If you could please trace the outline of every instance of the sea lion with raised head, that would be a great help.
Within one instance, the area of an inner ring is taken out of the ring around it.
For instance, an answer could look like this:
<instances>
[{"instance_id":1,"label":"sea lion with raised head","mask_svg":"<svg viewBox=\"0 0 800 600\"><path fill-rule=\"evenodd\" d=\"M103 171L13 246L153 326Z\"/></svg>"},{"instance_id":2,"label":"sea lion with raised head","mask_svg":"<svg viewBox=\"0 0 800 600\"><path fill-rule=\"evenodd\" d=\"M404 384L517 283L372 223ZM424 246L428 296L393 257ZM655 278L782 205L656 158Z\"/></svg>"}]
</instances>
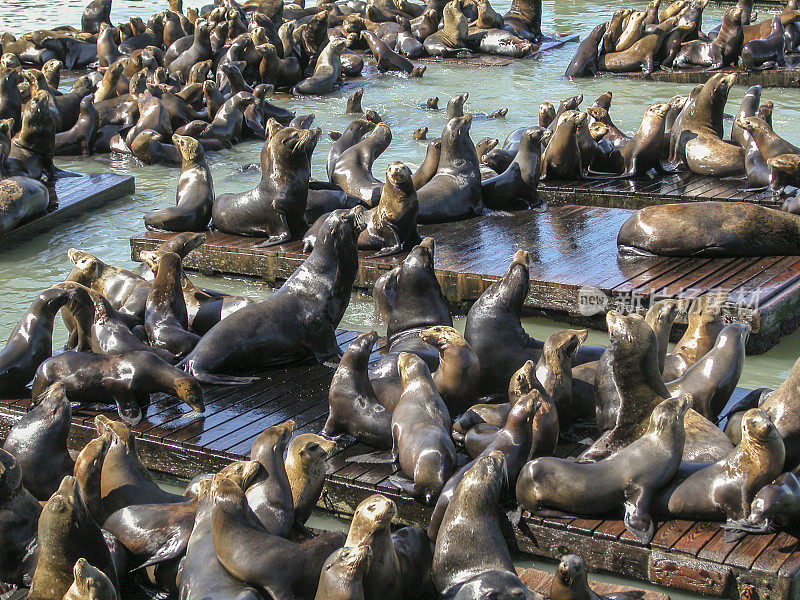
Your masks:
<instances>
[{"instance_id":1,"label":"sea lion with raised head","mask_svg":"<svg viewBox=\"0 0 800 600\"><path fill-rule=\"evenodd\" d=\"M287 454L285 462L285 470L290 485L294 508L294 524L296 529L302 530L318 501L322 490L326 475L325 460L336 447L335 443L312 433L305 433L294 437L287 447Z\"/></svg>"},{"instance_id":2,"label":"sea lion with raised head","mask_svg":"<svg viewBox=\"0 0 800 600\"><path fill-rule=\"evenodd\" d=\"M365 600L364 588L362 579L371 562L372 552L370 546L360 546L358 547L344 547L333 552L328 558L323 565L317 590L315 600Z\"/></svg>"},{"instance_id":3,"label":"sea lion with raised head","mask_svg":"<svg viewBox=\"0 0 800 600\"><path fill-rule=\"evenodd\" d=\"M254 441L251 448L251 458L261 463L262 469L258 476L246 490L247 503L265 530L273 535L288 538L294 521L294 505L291 486L284 462L284 453L295 429L295 422L290 420L281 424L266 428Z\"/></svg>"},{"instance_id":4,"label":"sea lion with raised head","mask_svg":"<svg viewBox=\"0 0 800 600\"><path fill-rule=\"evenodd\" d=\"M93 146L99 127L99 119L91 96L86 96L80 102L80 113L77 121L69 130L56 134L54 140L54 155L78 155L89 156L93 151Z\"/></svg>"},{"instance_id":5,"label":"sea lion with raised head","mask_svg":"<svg viewBox=\"0 0 800 600\"><path fill-rule=\"evenodd\" d=\"M770 33L762 38L750 40L741 48L740 57L740 65L746 71L752 71L763 67L765 62L773 62L777 68L786 67L786 48L785 29L780 16L775 16L772 21Z\"/></svg>"},{"instance_id":6,"label":"sea lion with raised head","mask_svg":"<svg viewBox=\"0 0 800 600\"><path fill-rule=\"evenodd\" d=\"M294 94L313 95L317 96L329 93L340 79L342 71L341 54L349 45L349 40L344 38L332 38L320 53L317 59L313 75L297 83L292 89Z\"/></svg>"},{"instance_id":7,"label":"sea lion with raised head","mask_svg":"<svg viewBox=\"0 0 800 600\"><path fill-rule=\"evenodd\" d=\"M594 28L579 44L577 49L564 74L567 77L575 78L580 77L595 76L598 70L599 45L607 29L609 23L602 23Z\"/></svg>"},{"instance_id":8,"label":"sea lion with raised head","mask_svg":"<svg viewBox=\"0 0 800 600\"><path fill-rule=\"evenodd\" d=\"M421 330L419 334L422 340L437 349L439 355L438 366L432 375L437 390L452 414L459 414L474 404L477 397L477 385L481 372L478 358L475 353L458 331L448 326L440 325Z\"/></svg>"},{"instance_id":9,"label":"sea lion with raised head","mask_svg":"<svg viewBox=\"0 0 800 600\"><path fill-rule=\"evenodd\" d=\"M62 600L117 600L119 596L111 579L102 571L94 567L85 558L79 558L73 568L73 581Z\"/></svg>"},{"instance_id":10,"label":"sea lion with raised head","mask_svg":"<svg viewBox=\"0 0 800 600\"><path fill-rule=\"evenodd\" d=\"M683 44L674 59L673 64L676 68L684 68L694 66L702 66L714 70L735 64L741 52L744 40L743 25L743 11L741 7L734 5L725 10L721 27L716 37L712 40L693 40Z\"/></svg>"},{"instance_id":11,"label":"sea lion with raised head","mask_svg":"<svg viewBox=\"0 0 800 600\"><path fill-rule=\"evenodd\" d=\"M663 374L664 368L665 358L669 348L669 343L671 331L678 314L678 304L676 300L668 299L656 302L650 306L645 316L645 320L654 332L656 336L656 341L658 348L658 361L659 369Z\"/></svg>"},{"instance_id":12,"label":"sea lion with raised head","mask_svg":"<svg viewBox=\"0 0 800 600\"><path fill-rule=\"evenodd\" d=\"M345 192L358 198L370 207L377 206L381 195L382 183L374 177L371 170L375 160L387 149L392 139L391 127L383 123L375 125L373 132L370 136L359 141L343 151L335 162L330 175L331 182L340 186Z\"/></svg>"},{"instance_id":13,"label":"sea lion with raised head","mask_svg":"<svg viewBox=\"0 0 800 600\"><path fill-rule=\"evenodd\" d=\"M414 186L418 190L435 176L440 158L442 145L441 138L436 138L429 141L427 147L425 157L413 176Z\"/></svg>"},{"instance_id":14,"label":"sea lion with raised head","mask_svg":"<svg viewBox=\"0 0 800 600\"><path fill-rule=\"evenodd\" d=\"M364 119L355 119L345 129L340 137L332 145L328 155L326 166L326 171L329 178L332 176L337 161L341 157L342 153L360 141L364 135L373 129L375 124Z\"/></svg>"},{"instance_id":15,"label":"sea lion with raised head","mask_svg":"<svg viewBox=\"0 0 800 600\"><path fill-rule=\"evenodd\" d=\"M468 22L462 11L463 7L463 0L451 0L445 4L442 13L443 28L437 30L434 26L433 31L421 40L426 51L431 56L451 57L456 56L472 56L468 46Z\"/></svg>"},{"instance_id":16,"label":"sea lion with raised head","mask_svg":"<svg viewBox=\"0 0 800 600\"><path fill-rule=\"evenodd\" d=\"M722 303L725 299L723 295L705 294L691 302L687 310L687 328L672 351L665 356L662 371L665 382L671 382L685 373L687 369L712 349L719 334L724 326L721 317L720 310Z\"/></svg>"}]
</instances>

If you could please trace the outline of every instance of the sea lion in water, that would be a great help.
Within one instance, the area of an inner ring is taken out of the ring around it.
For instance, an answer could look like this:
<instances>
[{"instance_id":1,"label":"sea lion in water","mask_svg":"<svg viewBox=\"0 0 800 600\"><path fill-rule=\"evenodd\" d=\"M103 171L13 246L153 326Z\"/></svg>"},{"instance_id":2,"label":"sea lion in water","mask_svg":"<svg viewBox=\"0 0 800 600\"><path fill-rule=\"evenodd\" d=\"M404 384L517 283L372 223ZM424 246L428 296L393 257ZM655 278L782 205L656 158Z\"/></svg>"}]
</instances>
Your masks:
<instances>
[{"instance_id":1,"label":"sea lion in water","mask_svg":"<svg viewBox=\"0 0 800 600\"><path fill-rule=\"evenodd\" d=\"M364 112L361 103L363 97L364 89L363 87L355 90L348 98L345 113L348 114L361 114Z\"/></svg>"},{"instance_id":2,"label":"sea lion in water","mask_svg":"<svg viewBox=\"0 0 800 600\"><path fill-rule=\"evenodd\" d=\"M675 482L657 494L653 506L653 512L677 518L686 518L696 520L740 520L748 517L751 502L758 491L780 474L784 463L785 451L783 441L767 414L759 409L750 409L744 416L741 423L742 441L729 454L713 464L700 469L681 481Z\"/></svg>"},{"instance_id":3,"label":"sea lion in water","mask_svg":"<svg viewBox=\"0 0 800 600\"><path fill-rule=\"evenodd\" d=\"M213 545L219 560L228 572L238 579L265 591L273 598L296 598L300 600L313 600L324 563L333 552L342 547L345 537L342 533L326 532L303 543L298 544L270 534L259 527L254 527L244 492L232 480L216 475L211 486L215 501L212 516L212 533Z\"/></svg>"},{"instance_id":4,"label":"sea lion in water","mask_svg":"<svg viewBox=\"0 0 800 600\"><path fill-rule=\"evenodd\" d=\"M294 523L296 528L301 529L310 516L320 497L325 479L325 460L334 449L337 444L312 433L305 433L295 437L288 445L285 466L286 473L290 485L294 508Z\"/></svg>"},{"instance_id":5,"label":"sea lion in water","mask_svg":"<svg viewBox=\"0 0 800 600\"><path fill-rule=\"evenodd\" d=\"M94 567L84 558L79 558L76 562L73 568L73 581L62 600L117 600L118 596L117 592L111 579L102 571Z\"/></svg>"},{"instance_id":6,"label":"sea lion in water","mask_svg":"<svg viewBox=\"0 0 800 600\"><path fill-rule=\"evenodd\" d=\"M362 119L354 119L342 133L340 137L332 145L328 155L326 166L326 171L329 178L332 176L336 164L342 153L357 143L370 131L375 127L375 123Z\"/></svg>"},{"instance_id":7,"label":"sea lion in water","mask_svg":"<svg viewBox=\"0 0 800 600\"><path fill-rule=\"evenodd\" d=\"M73 298L73 291L57 288L49 288L38 295L10 335L5 346L0 353L0 383L11 388L21 388L28 384L34 376L38 367L52 355L52 339L54 319L59 310Z\"/></svg>"},{"instance_id":8,"label":"sea lion in water","mask_svg":"<svg viewBox=\"0 0 800 600\"><path fill-rule=\"evenodd\" d=\"M609 311L606 316L611 346L598 363L595 385L596 419L599 430L603 432L593 445L579 456L579 460L598 460L618 452L640 436L648 426L651 413L662 400L671 396L658 369L658 348L654 332L641 316L634 314L625 316L615 311ZM732 448L729 439L714 425L690 407L685 419L685 443L683 447L683 460L687 462L710 462L718 460Z\"/></svg>"},{"instance_id":9,"label":"sea lion in water","mask_svg":"<svg viewBox=\"0 0 800 600\"><path fill-rule=\"evenodd\" d=\"M333 552L323 565L315 599L336 600L364 600L364 592L362 579L371 562L372 551L369 546L341 548Z\"/></svg>"},{"instance_id":10,"label":"sea lion in water","mask_svg":"<svg viewBox=\"0 0 800 600\"><path fill-rule=\"evenodd\" d=\"M81 19L81 27L82 31L93 34L101 32L101 25L105 23L111 27L110 15L112 6L111 0L92 0L83 11Z\"/></svg>"},{"instance_id":11,"label":"sea lion in water","mask_svg":"<svg viewBox=\"0 0 800 600\"><path fill-rule=\"evenodd\" d=\"M262 467L262 471L253 483L246 490L247 502L265 530L274 535L288 538L294 521L294 504L291 485L287 473L284 461L284 453L296 426L294 421L288 420L281 424L266 428L254 441L251 448L251 458L258 461Z\"/></svg>"},{"instance_id":12,"label":"sea lion in water","mask_svg":"<svg viewBox=\"0 0 800 600\"><path fill-rule=\"evenodd\" d=\"M621 226L617 239L619 250L623 254L687 257L731 257L797 255L800 251L800 223L797 216L774 209L746 203L708 201L688 204L668 204L646 207L637 211Z\"/></svg>"},{"instance_id":13,"label":"sea lion in water","mask_svg":"<svg viewBox=\"0 0 800 600\"><path fill-rule=\"evenodd\" d=\"M392 415L392 458L410 480L394 476L390 478L392 484L428 505L436 499L454 470L456 450L449 434L451 423L449 412L436 389L427 366L418 356L404 352L396 359L403 391Z\"/></svg>"},{"instance_id":14,"label":"sea lion in water","mask_svg":"<svg viewBox=\"0 0 800 600\"><path fill-rule=\"evenodd\" d=\"M239 235L268 237L260 246L269 246L300 238L305 228L305 212L310 172L310 158L322 130L316 128L308 130L282 126L272 118L267 124L268 138L261 152L262 179L257 187L250 191L238 194L221 194L213 203L212 216L215 227L224 232Z\"/></svg>"},{"instance_id":15,"label":"sea lion in water","mask_svg":"<svg viewBox=\"0 0 800 600\"><path fill-rule=\"evenodd\" d=\"M64 477L73 473L74 461L70 455L67 446L72 409L63 383L53 383L41 394L33 397L30 410L12 426L3 445L3 449L13 455L22 469L24 486L39 500L46 501L58 488Z\"/></svg>"},{"instance_id":16,"label":"sea lion in water","mask_svg":"<svg viewBox=\"0 0 800 600\"><path fill-rule=\"evenodd\" d=\"M614 593L607 596L600 596L588 586L587 569L582 557L575 555L565 555L561 557L551 582L548 598L552 600L601 600L613 598L620 600L633 600L639 596L640 592L635 591Z\"/></svg>"},{"instance_id":17,"label":"sea lion in water","mask_svg":"<svg viewBox=\"0 0 800 600\"><path fill-rule=\"evenodd\" d=\"M212 208L215 199L212 175L205 158L203 147L196 139L175 134L172 138L173 144L179 149L182 159L181 174L179 178L176 196L176 206L147 212L144 216L145 225L149 228L171 231L200 231L206 229L211 218Z\"/></svg>"},{"instance_id":18,"label":"sea lion in water","mask_svg":"<svg viewBox=\"0 0 800 600\"><path fill-rule=\"evenodd\" d=\"M68 476L63 479L58 489L44 506L38 525L39 558L28 595L31 600L62 600L73 582L73 567L79 558L84 558L103 572L110 580L114 589L118 591L117 579L111 556L100 528L89 515L76 480L73 476Z\"/></svg>"},{"instance_id":19,"label":"sea lion in water","mask_svg":"<svg viewBox=\"0 0 800 600\"><path fill-rule=\"evenodd\" d=\"M23 472L20 466L12 454L0 449L0 533L5 541L0 552L0 578L3 582L14 585L29 587L37 562L37 524L42 508L40 504L22 485Z\"/></svg>"},{"instance_id":20,"label":"sea lion in water","mask_svg":"<svg viewBox=\"0 0 800 600\"><path fill-rule=\"evenodd\" d=\"M373 347L379 336L375 330L361 335L351 342L340 361L331 383L329 393L329 414L320 435L333 438L346 434L371 447L388 451L392 444L391 428L392 412L381 404L376 397L368 376L368 363Z\"/></svg>"},{"instance_id":21,"label":"sea lion in water","mask_svg":"<svg viewBox=\"0 0 800 600\"><path fill-rule=\"evenodd\" d=\"M650 506L655 492L674 477L680 463L685 437L683 421L690 405L689 397L662 400L653 411L644 435L609 457L595 463L576 463L553 457L536 458L524 467L517 482L516 497L521 506L533 512L548 508L570 514L583 515L602 514L625 507L625 527L639 540L646 545L651 540L655 529L650 513ZM585 495L590 488L591 494Z\"/></svg>"},{"instance_id":22,"label":"sea lion in water","mask_svg":"<svg viewBox=\"0 0 800 600\"><path fill-rule=\"evenodd\" d=\"M183 368L201 381L233 384L251 382L253 378L234 378L211 375L227 367L236 366L241 368L242 361L255 361L262 365L283 364L312 354L321 362L337 360L342 353L335 336L335 330L346 309L358 267L357 236L364 227L362 207L358 206L346 212L329 216L322 228L315 248L306 260L289 278L277 292L262 300L244 307L227 317L209 330L181 364Z\"/></svg>"}]
</instances>

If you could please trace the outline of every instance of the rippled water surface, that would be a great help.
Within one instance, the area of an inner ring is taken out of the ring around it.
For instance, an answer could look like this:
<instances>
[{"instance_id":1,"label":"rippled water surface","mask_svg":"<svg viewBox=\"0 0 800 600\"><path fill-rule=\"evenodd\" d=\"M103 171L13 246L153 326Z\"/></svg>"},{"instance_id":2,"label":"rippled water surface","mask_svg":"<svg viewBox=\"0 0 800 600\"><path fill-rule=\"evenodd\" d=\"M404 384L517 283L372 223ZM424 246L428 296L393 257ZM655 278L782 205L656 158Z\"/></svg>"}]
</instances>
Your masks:
<instances>
[{"instance_id":1,"label":"rippled water surface","mask_svg":"<svg viewBox=\"0 0 800 600\"><path fill-rule=\"evenodd\" d=\"M573 43L542 56L498 68L429 63L424 78L411 80L389 75L349 84L326 98L284 98L275 102L301 114L315 113L316 124L327 130L343 130L353 117L343 114L346 96L362 84L365 88L363 107L376 109L392 127L393 143L375 164L374 172L380 177L390 161L402 160L414 169L424 157L426 143L412 141L412 130L425 124L434 135L444 127L444 113L421 110L419 104L436 94L444 105L449 97L467 90L470 94L467 110L489 112L501 107L510 108L506 120L474 121L471 134L475 141L486 135L503 139L512 129L537 122L538 103L545 100L553 101L582 92L589 103L605 90L613 90L612 117L621 128L635 130L647 105L688 91L690 86L606 78L570 81L561 76L576 47ZM114 155L59 161L60 167L78 171L132 173L136 178L136 193L60 226L0 255L0 339L7 337L38 291L63 279L71 267L65 252L71 247L82 248L113 264L134 268L127 238L143 230L142 214L147 210L173 204L179 169L144 165L131 158ZM65 24L78 26L85 0L44 3L39 0L4 0L0 29L18 34L29 30ZM544 3L543 29L559 35L585 34L624 3L589 0L549 0ZM765 355L748 358L741 386L777 386L798 356L800 334L792 334ZM208 153L217 193L241 191L253 186L259 176L234 174L241 165L257 161L261 143L249 142L220 153ZM775 129L793 142L800 143L800 90L765 90L764 98L775 102ZM166 2L147 0L114 0L112 16L114 22L136 15L146 18L166 7ZM202 285L259 298L270 291L256 282L194 276ZM356 295L341 326L361 330L373 328L371 299ZM331 142L324 135L314 153L313 176L325 178L325 161ZM525 319L527 329L541 339L560 325L541 319ZM739 86L732 91L726 112L735 113L745 89ZM704 27L709 30L722 14L720 7L708 7ZM56 343L62 343L66 335L60 322L56 330ZM603 342L605 334L593 333L589 341ZM505 0L494 4L502 13L510 3Z\"/></svg>"}]
</instances>

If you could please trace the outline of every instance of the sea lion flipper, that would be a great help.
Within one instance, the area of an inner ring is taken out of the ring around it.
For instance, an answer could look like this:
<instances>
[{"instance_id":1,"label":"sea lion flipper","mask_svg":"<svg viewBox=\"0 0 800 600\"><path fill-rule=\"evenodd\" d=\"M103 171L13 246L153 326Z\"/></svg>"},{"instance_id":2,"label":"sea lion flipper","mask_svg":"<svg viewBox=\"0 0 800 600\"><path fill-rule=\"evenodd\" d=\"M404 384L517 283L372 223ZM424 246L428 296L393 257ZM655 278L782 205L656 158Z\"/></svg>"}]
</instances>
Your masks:
<instances>
[{"instance_id":1,"label":"sea lion flipper","mask_svg":"<svg viewBox=\"0 0 800 600\"><path fill-rule=\"evenodd\" d=\"M653 521L648 511L651 498L651 493L641 488L634 488L636 489L626 491L626 496L624 522L626 527L641 543L646 544L650 542L654 534L655 529Z\"/></svg>"},{"instance_id":2,"label":"sea lion flipper","mask_svg":"<svg viewBox=\"0 0 800 600\"><path fill-rule=\"evenodd\" d=\"M309 323L309 327L313 334L309 339L310 343L309 350L314 354L315 358L319 363L336 368L342 355L342 351L336 339L335 330L330 322L320 316Z\"/></svg>"},{"instance_id":3,"label":"sea lion flipper","mask_svg":"<svg viewBox=\"0 0 800 600\"><path fill-rule=\"evenodd\" d=\"M413 497L418 497L419 495L416 484L413 481L398 475L393 475L388 478L389 483L405 493Z\"/></svg>"},{"instance_id":4,"label":"sea lion flipper","mask_svg":"<svg viewBox=\"0 0 800 600\"><path fill-rule=\"evenodd\" d=\"M115 397L118 413L122 421L129 426L137 425L143 419L142 411L135 397L136 396L123 396L118 393Z\"/></svg>"}]
</instances>

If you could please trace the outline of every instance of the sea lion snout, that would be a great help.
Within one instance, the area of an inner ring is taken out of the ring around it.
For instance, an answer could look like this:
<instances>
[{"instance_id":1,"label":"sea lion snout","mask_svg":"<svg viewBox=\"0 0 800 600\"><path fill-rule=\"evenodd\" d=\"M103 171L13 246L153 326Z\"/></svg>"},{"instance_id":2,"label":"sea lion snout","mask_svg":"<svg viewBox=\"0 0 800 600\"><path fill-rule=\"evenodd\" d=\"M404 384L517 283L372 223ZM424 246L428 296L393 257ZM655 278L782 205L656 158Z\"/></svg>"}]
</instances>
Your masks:
<instances>
[{"instance_id":1,"label":"sea lion snout","mask_svg":"<svg viewBox=\"0 0 800 600\"><path fill-rule=\"evenodd\" d=\"M768 439L778 433L768 414L764 411L758 408L748 409L742 419L742 431L749 436L757 440L762 441Z\"/></svg>"}]
</instances>

